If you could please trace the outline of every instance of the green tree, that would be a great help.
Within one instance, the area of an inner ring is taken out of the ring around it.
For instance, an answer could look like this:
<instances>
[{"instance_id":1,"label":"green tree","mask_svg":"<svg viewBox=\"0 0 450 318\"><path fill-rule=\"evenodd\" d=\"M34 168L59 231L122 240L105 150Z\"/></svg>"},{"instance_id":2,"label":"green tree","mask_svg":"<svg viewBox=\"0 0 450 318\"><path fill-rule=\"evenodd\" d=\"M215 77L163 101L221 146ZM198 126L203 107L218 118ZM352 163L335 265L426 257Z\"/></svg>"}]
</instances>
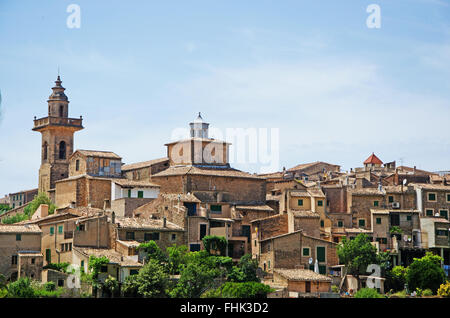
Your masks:
<instances>
[{"instance_id":1,"label":"green tree","mask_svg":"<svg viewBox=\"0 0 450 318\"><path fill-rule=\"evenodd\" d=\"M232 271L228 276L228 280L232 282L260 282L260 279L256 276L256 271L258 267L258 262L252 258L251 254L247 254L242 256L237 266L233 267Z\"/></svg>"},{"instance_id":2,"label":"green tree","mask_svg":"<svg viewBox=\"0 0 450 318\"><path fill-rule=\"evenodd\" d=\"M126 297L131 297L135 298L140 296L138 292L138 283L137 279L138 275L131 275L126 277L121 287L121 291L123 296Z\"/></svg>"},{"instance_id":3,"label":"green tree","mask_svg":"<svg viewBox=\"0 0 450 318\"><path fill-rule=\"evenodd\" d=\"M395 266L394 268L386 273L385 289L388 290L400 291L403 290L406 282L406 278L407 268L406 268L402 266Z\"/></svg>"},{"instance_id":4,"label":"green tree","mask_svg":"<svg viewBox=\"0 0 450 318\"><path fill-rule=\"evenodd\" d=\"M344 237L342 242L338 246L337 251L339 259L341 263L347 265L348 273L357 276L366 274L368 265L373 264L380 264L381 260L377 253L376 247L372 245L368 238L367 234L360 234L352 240L348 240Z\"/></svg>"},{"instance_id":5,"label":"green tree","mask_svg":"<svg viewBox=\"0 0 450 318\"><path fill-rule=\"evenodd\" d=\"M31 281L28 277L22 277L17 280L8 284L7 288L8 292L8 297L11 298L32 298L36 297L35 292L35 291L32 286Z\"/></svg>"},{"instance_id":6,"label":"green tree","mask_svg":"<svg viewBox=\"0 0 450 318\"><path fill-rule=\"evenodd\" d=\"M12 224L27 220L32 216L41 204L47 204L49 207L49 214L53 214L56 208L56 207L44 192L40 192L33 200L24 207L23 213L18 213L14 216L6 217L2 219L2 223L7 224Z\"/></svg>"},{"instance_id":7,"label":"green tree","mask_svg":"<svg viewBox=\"0 0 450 318\"><path fill-rule=\"evenodd\" d=\"M139 274L135 275L136 277L131 279L132 284L130 287L136 288L139 295L143 297L150 298L162 298L167 297L168 291L170 284L169 274L166 272L164 267L155 259L150 259L148 263L139 271Z\"/></svg>"},{"instance_id":8,"label":"green tree","mask_svg":"<svg viewBox=\"0 0 450 318\"><path fill-rule=\"evenodd\" d=\"M167 262L167 258L155 241L152 240L144 243L142 243L138 246L138 250L141 251L145 252L147 255L146 260L153 259L157 260L158 262L163 263Z\"/></svg>"},{"instance_id":9,"label":"green tree","mask_svg":"<svg viewBox=\"0 0 450 318\"><path fill-rule=\"evenodd\" d=\"M113 297L119 292L119 284L116 278L115 278L110 275L105 279L104 286L103 286L110 296Z\"/></svg>"},{"instance_id":10,"label":"green tree","mask_svg":"<svg viewBox=\"0 0 450 318\"><path fill-rule=\"evenodd\" d=\"M416 288L425 289L429 288L435 293L436 293L440 285L446 281L446 275L444 270L442 269L441 264L442 259L441 257L430 252L427 252L425 256L421 258L415 258L408 268L406 275L406 281L407 281L409 290L415 290Z\"/></svg>"},{"instance_id":11,"label":"green tree","mask_svg":"<svg viewBox=\"0 0 450 318\"><path fill-rule=\"evenodd\" d=\"M225 256L226 254L226 249L228 244L226 238L221 236L213 236L207 235L209 236L204 236L202 240L205 250L210 254L216 254L214 255L220 254L221 256Z\"/></svg>"},{"instance_id":12,"label":"green tree","mask_svg":"<svg viewBox=\"0 0 450 318\"><path fill-rule=\"evenodd\" d=\"M187 259L188 250L187 246L183 245L178 246L174 245L172 246L167 248L166 250L168 254L168 265L167 263L169 274L174 275L176 275L180 273L182 269L182 265L186 263Z\"/></svg>"}]
</instances>

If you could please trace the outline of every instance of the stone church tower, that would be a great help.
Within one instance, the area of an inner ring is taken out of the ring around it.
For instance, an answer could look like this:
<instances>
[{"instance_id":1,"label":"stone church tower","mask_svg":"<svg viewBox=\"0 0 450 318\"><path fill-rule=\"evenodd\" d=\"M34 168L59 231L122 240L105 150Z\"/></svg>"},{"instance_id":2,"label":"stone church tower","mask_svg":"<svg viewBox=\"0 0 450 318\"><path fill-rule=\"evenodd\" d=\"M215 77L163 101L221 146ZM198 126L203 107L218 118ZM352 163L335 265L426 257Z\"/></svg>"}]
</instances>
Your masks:
<instances>
[{"instance_id":1,"label":"stone church tower","mask_svg":"<svg viewBox=\"0 0 450 318\"><path fill-rule=\"evenodd\" d=\"M69 158L73 151L73 142L74 132L83 129L82 122L82 116L78 119L68 117L69 112L68 107L69 102L67 97L64 92L65 88L61 86L60 76L58 75L55 85L52 89L53 91L48 100L48 116L38 119L34 118L34 126L32 130L40 132L42 136L41 163L39 171L39 192L46 192L54 202L54 196L55 182L68 177Z\"/></svg>"}]
</instances>

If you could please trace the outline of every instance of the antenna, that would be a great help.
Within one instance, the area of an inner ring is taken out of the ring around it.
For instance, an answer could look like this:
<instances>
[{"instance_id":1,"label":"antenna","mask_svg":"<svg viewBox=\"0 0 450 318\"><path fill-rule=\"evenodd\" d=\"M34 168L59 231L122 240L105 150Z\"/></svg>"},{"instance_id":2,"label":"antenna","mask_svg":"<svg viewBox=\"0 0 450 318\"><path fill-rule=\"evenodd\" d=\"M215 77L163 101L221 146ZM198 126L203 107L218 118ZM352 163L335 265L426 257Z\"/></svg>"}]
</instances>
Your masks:
<instances>
[{"instance_id":1,"label":"antenna","mask_svg":"<svg viewBox=\"0 0 450 318\"><path fill-rule=\"evenodd\" d=\"M59 75L59 64L58 66L58 77Z\"/></svg>"}]
</instances>

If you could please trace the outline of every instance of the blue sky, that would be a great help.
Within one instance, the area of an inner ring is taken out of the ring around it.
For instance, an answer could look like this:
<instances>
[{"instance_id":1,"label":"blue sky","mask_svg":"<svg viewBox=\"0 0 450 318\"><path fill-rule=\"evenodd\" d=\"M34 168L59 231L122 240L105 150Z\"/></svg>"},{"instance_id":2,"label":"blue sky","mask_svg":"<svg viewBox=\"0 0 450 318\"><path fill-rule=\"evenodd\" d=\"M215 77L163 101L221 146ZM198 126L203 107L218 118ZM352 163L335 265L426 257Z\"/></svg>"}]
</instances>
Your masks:
<instances>
[{"instance_id":1,"label":"blue sky","mask_svg":"<svg viewBox=\"0 0 450 318\"><path fill-rule=\"evenodd\" d=\"M128 163L166 156L165 144L176 127L185 127L201 111L205 119L217 128L280 128L280 168L317 160L340 164L344 170L359 166L373 151L385 162L392 161L429 170L450 170L450 156L450 2L446 0L346 1L267 1L262 0L232 1L15 1L1 0L0 5L0 89L2 96L0 122L0 195L37 186L40 157L40 134L31 131L33 116L42 117L46 115L48 97L59 67L70 105L70 117L83 116L85 129L75 135L75 148L115 151ZM66 26L67 6L73 2L81 7L81 29L70 29ZM381 7L381 29L370 29L366 27L367 5L375 3ZM235 165L252 172L259 171L259 165Z\"/></svg>"}]
</instances>

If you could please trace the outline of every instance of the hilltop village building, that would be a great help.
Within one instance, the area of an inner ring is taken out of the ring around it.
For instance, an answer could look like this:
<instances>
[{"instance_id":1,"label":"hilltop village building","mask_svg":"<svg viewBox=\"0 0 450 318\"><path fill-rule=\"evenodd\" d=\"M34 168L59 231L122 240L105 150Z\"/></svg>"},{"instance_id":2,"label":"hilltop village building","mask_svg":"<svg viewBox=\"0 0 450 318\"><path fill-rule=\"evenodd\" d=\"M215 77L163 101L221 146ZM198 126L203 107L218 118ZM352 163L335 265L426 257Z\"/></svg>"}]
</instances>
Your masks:
<instances>
[{"instance_id":1,"label":"hilltop village building","mask_svg":"<svg viewBox=\"0 0 450 318\"><path fill-rule=\"evenodd\" d=\"M344 173L338 165L319 161L301 164L269 174L253 174L233 168L229 163L230 143L209 137L209 125L200 114L189 124L190 132L188 138L165 144L167 156L135 163L123 164L121 155L111 151L75 149L74 132L84 129L81 118L69 118L69 102L59 75L48 101L48 115L34 121L33 131L41 132L41 147L38 189L13 193L2 200L14 208L1 215L2 219L21 213L38 192L45 192L57 206L55 213L49 215L48 206L42 204L30 219L14 225L0 225L0 272L10 281L24 276L58 282L58 286L65 286L60 274L42 269L46 265L65 262L75 264L88 271L89 256L106 256L110 262L101 269L100 280L110 275L123 283L127 276L136 274L144 264L144 256L137 247L142 243L152 240L164 250L174 244L187 246L190 252L204 249L202 239L208 235L222 236L228 240L227 255L237 262L245 253L257 260L264 282L277 288L283 286L283 295L298 297L329 292L332 284L340 286L341 277L335 270L340 267L336 246L345 238L350 240L364 233L379 252L389 251L393 265L409 266L414 257L420 257L431 251L443 257L442 266L448 273L450 264L449 216L450 206L449 176L404 166L397 167L395 161L385 163L373 152L360 166Z\"/></svg>"}]
</instances>

